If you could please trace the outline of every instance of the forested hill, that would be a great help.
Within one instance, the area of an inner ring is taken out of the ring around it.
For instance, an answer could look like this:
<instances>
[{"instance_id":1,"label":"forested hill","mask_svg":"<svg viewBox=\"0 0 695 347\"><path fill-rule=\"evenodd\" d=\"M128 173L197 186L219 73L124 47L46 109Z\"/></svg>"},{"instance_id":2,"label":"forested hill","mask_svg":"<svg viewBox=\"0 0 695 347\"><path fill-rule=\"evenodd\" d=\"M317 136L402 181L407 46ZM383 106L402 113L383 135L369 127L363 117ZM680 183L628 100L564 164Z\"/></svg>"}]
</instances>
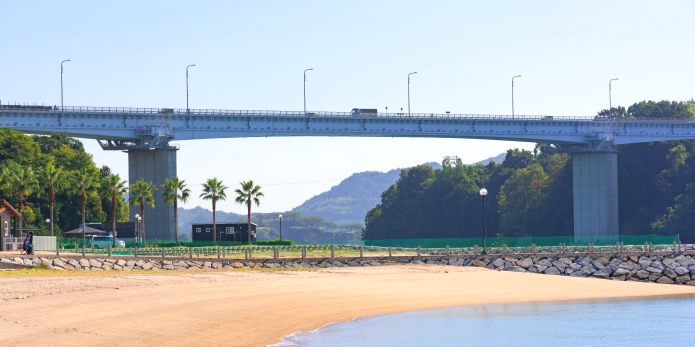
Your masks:
<instances>
[{"instance_id":1,"label":"forested hill","mask_svg":"<svg viewBox=\"0 0 695 347\"><path fill-rule=\"evenodd\" d=\"M365 214L380 202L382 192L396 182L402 169L394 169L387 172L370 171L355 173L327 191L311 198L292 210L307 216L317 216L335 223L364 223ZM441 168L440 164L432 162L424 164L435 168Z\"/></svg>"},{"instance_id":2,"label":"forested hill","mask_svg":"<svg viewBox=\"0 0 695 347\"><path fill-rule=\"evenodd\" d=\"M399 239L422 238L478 237L483 227L481 218L483 205L479 191L483 186L489 192L485 199L485 227L488 235L517 237L573 235L572 158L562 151L562 146L541 146L535 152L509 150L504 160L495 164L467 166L445 160L443 169L435 170L423 165L402 170L396 183L383 193L380 203L367 213L364 239ZM644 143L614 146L617 151L620 235L680 235L680 241L695 244L695 140ZM665 118L695 119L695 99L686 102L664 101L659 102L647 101L637 103L627 108L621 107L599 111L597 118L611 117L620 119Z\"/></svg>"}]
</instances>

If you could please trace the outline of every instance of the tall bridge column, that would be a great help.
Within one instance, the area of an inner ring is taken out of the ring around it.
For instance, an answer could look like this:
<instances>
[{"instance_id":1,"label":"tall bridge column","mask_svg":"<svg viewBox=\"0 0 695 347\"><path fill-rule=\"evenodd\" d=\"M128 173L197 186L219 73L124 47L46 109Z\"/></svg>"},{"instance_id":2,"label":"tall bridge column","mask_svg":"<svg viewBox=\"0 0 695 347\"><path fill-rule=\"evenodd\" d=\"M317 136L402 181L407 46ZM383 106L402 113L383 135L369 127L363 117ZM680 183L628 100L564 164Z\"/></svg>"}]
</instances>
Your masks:
<instances>
[{"instance_id":1,"label":"tall bridge column","mask_svg":"<svg viewBox=\"0 0 695 347\"><path fill-rule=\"evenodd\" d=\"M619 233L618 216L618 193L617 152L586 152L572 154L573 166L574 235L576 241L587 242L599 240L617 241Z\"/></svg>"},{"instance_id":2,"label":"tall bridge column","mask_svg":"<svg viewBox=\"0 0 695 347\"><path fill-rule=\"evenodd\" d=\"M145 203L145 235L148 240L175 240L175 230L173 218L173 204L168 204L164 202L162 195L162 186L167 178L172 178L176 176L176 148L170 147L165 148L147 149L128 149L129 171L129 183L134 184L138 179L142 178L146 181L154 184L156 189L154 193L155 209ZM135 220L134 215L140 213L139 205L130 207L130 220Z\"/></svg>"}]
</instances>

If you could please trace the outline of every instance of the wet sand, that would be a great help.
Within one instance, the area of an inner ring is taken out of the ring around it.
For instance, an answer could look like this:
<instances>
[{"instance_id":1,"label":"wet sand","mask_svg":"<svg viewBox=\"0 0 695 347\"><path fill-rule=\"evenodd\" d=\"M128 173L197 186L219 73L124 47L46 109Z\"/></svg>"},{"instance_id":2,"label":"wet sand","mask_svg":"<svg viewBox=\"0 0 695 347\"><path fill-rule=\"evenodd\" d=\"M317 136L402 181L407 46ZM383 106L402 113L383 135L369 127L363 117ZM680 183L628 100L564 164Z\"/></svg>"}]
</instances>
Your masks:
<instances>
[{"instance_id":1,"label":"wet sand","mask_svg":"<svg viewBox=\"0 0 695 347\"><path fill-rule=\"evenodd\" d=\"M28 276L0 276L0 345L5 346L157 346L263 346L280 342L283 337L294 332L311 330L332 322L349 320L353 318L455 306L498 303L632 298L679 295L695 295L695 287L568 277L497 271L477 268L423 265L395 265L378 267L321 269L316 271L224 271L153 272L134 274L112 271L84 274L62 273L58 275Z\"/></svg>"}]
</instances>

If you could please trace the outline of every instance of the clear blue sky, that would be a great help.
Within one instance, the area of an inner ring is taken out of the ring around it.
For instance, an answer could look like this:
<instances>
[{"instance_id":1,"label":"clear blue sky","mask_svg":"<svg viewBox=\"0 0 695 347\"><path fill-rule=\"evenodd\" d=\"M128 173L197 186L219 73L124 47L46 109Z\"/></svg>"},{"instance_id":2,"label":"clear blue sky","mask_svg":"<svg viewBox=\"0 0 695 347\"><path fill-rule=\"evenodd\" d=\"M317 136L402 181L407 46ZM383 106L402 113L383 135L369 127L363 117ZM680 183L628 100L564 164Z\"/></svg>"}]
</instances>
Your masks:
<instances>
[{"instance_id":1,"label":"clear blue sky","mask_svg":"<svg viewBox=\"0 0 695 347\"><path fill-rule=\"evenodd\" d=\"M642 100L688 100L695 97L695 21L695 2L689 1L188 1L0 1L0 102L60 105L60 62L66 58L64 80L66 106L102 106L186 108L185 69L190 63L190 108L278 110L301 110L303 106L303 72L307 67L307 110L326 111L348 111L354 107L396 110L407 107L407 73L417 71L411 78L411 112L511 114L511 76L523 75L515 80L515 113L525 115L590 116L608 107L608 81L613 77L613 106L627 106ZM283 212L324 191L355 172L406 167L456 154L469 164L514 148L532 148L534 144L475 140L332 138L254 138L179 142L178 173L192 188L194 197L186 207L210 205L198 198L201 183L214 175L235 189L241 180L252 180L262 186L266 196L257 212ZM99 166L107 165L127 179L127 154L102 151L93 139L83 141ZM218 204L222 211L244 213L244 208L231 200Z\"/></svg>"}]
</instances>

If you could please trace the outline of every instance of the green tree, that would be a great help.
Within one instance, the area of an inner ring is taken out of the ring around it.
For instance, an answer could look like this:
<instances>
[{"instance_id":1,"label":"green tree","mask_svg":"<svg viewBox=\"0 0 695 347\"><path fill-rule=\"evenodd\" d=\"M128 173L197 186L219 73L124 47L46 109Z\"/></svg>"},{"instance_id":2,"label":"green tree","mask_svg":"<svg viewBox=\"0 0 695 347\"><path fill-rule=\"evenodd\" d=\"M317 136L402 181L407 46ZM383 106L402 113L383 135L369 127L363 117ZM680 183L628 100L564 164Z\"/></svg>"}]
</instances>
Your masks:
<instances>
[{"instance_id":1,"label":"green tree","mask_svg":"<svg viewBox=\"0 0 695 347\"><path fill-rule=\"evenodd\" d=\"M179 242L178 233L179 233L178 226L178 201L187 202L191 191L187 187L185 180L181 180L177 177L166 180L162 187L163 189L162 193L165 203L173 203L174 207L175 239L177 243Z\"/></svg>"},{"instance_id":2,"label":"green tree","mask_svg":"<svg viewBox=\"0 0 695 347\"><path fill-rule=\"evenodd\" d=\"M544 199L549 181L549 177L544 171L541 165L537 163L533 163L527 167L517 170L505 183L502 187L498 197L501 219L500 226L500 230L510 236L527 236L523 234L532 234L539 229L538 219L533 217L538 215Z\"/></svg>"},{"instance_id":3,"label":"green tree","mask_svg":"<svg viewBox=\"0 0 695 347\"><path fill-rule=\"evenodd\" d=\"M140 206L140 215L142 219L141 225L145 226L145 212L144 208L146 203L152 207L155 208L154 198L154 194L156 187L150 182L146 182L142 177L135 182L135 184L131 184L129 189L130 193L130 204L135 206L138 205ZM146 234L143 226L142 233L142 241L146 243Z\"/></svg>"},{"instance_id":4,"label":"green tree","mask_svg":"<svg viewBox=\"0 0 695 347\"><path fill-rule=\"evenodd\" d=\"M103 183L103 187L105 187L111 195L112 224L113 236L113 244L114 248L116 245L117 229L116 231L117 212L118 198L120 195L121 197L129 191L126 185L126 181L122 180L118 174L111 174L104 179Z\"/></svg>"},{"instance_id":5,"label":"green tree","mask_svg":"<svg viewBox=\"0 0 695 347\"><path fill-rule=\"evenodd\" d=\"M76 188L79 192L81 199L82 227L82 236L83 240L82 247L82 252L84 253L86 234L85 236L86 213L86 198L88 194L90 194L98 189L99 185L96 173L87 169L83 169L74 173L74 183Z\"/></svg>"},{"instance_id":6,"label":"green tree","mask_svg":"<svg viewBox=\"0 0 695 347\"><path fill-rule=\"evenodd\" d=\"M48 189L50 224L50 232L51 236L54 236L54 204L56 189L61 190L67 187L68 183L68 177L66 172L60 167L55 167L52 160L50 160L39 174L41 185Z\"/></svg>"},{"instance_id":7,"label":"green tree","mask_svg":"<svg viewBox=\"0 0 695 347\"><path fill-rule=\"evenodd\" d=\"M31 167L25 167L13 161L9 161L2 171L2 178L5 189L12 191L17 196L19 217L19 230L20 236L23 229L23 218L22 213L24 202L24 198L28 196L38 189L38 181Z\"/></svg>"},{"instance_id":8,"label":"green tree","mask_svg":"<svg viewBox=\"0 0 695 347\"><path fill-rule=\"evenodd\" d=\"M240 204L246 204L247 208L248 237L248 242L251 243L251 206L254 202L258 207L260 204L260 197L264 197L264 195L261 191L261 186L254 185L253 180L245 181L240 182L241 188L234 191L238 194L235 201Z\"/></svg>"},{"instance_id":9,"label":"green tree","mask_svg":"<svg viewBox=\"0 0 695 347\"><path fill-rule=\"evenodd\" d=\"M213 224L213 239L215 243L217 241L216 226L216 204L218 200L226 201L226 190L228 187L223 184L222 180L218 180L216 177L209 179L203 185L203 192L199 196L205 200L211 200L212 204Z\"/></svg>"}]
</instances>

